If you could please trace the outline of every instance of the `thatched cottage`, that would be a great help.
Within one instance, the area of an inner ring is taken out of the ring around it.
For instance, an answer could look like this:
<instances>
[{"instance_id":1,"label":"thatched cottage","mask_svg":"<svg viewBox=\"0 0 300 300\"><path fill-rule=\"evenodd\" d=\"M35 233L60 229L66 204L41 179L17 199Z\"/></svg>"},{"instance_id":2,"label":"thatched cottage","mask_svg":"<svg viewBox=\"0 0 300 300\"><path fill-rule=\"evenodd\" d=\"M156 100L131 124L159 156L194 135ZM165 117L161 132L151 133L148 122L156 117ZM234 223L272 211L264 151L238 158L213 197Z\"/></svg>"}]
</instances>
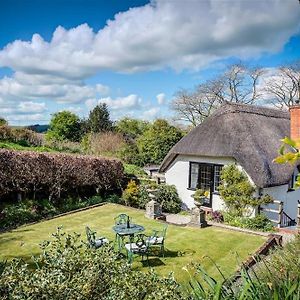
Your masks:
<instances>
[{"instance_id":1,"label":"thatched cottage","mask_svg":"<svg viewBox=\"0 0 300 300\"><path fill-rule=\"evenodd\" d=\"M218 109L204 122L195 128L172 148L161 165L160 171L165 172L166 182L175 185L184 204L189 208L194 207L194 201L191 196L198 187L209 191L210 195L205 205L213 210L222 210L224 204L218 193L218 187L220 183L220 171L224 165L234 163L244 170L252 183L256 186L258 195L268 194L278 201L282 202L284 214L296 220L298 198L300 200L300 190L293 190L293 183L298 173L297 166L281 165L272 162L278 155L278 150L281 145L281 139L290 135L290 112L262 107L239 104L225 104ZM271 219L277 220L275 204L269 214ZM291 111L291 118L300 112L300 106ZM300 127L294 132L300 132ZM299 121L300 126L300 114Z\"/></svg>"}]
</instances>

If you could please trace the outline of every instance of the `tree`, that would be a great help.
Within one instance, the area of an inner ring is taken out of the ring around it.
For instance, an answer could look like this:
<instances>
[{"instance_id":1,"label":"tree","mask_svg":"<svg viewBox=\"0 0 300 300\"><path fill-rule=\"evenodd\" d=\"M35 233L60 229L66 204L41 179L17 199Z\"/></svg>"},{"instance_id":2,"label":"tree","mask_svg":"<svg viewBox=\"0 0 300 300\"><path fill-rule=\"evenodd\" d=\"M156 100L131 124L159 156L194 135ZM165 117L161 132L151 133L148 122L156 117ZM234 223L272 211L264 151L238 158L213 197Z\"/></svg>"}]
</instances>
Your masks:
<instances>
[{"instance_id":1,"label":"tree","mask_svg":"<svg viewBox=\"0 0 300 300\"><path fill-rule=\"evenodd\" d=\"M181 130L169 124L166 120L158 119L151 125L149 129L144 132L137 140L137 145L140 156L143 164L147 164L151 163L160 164L171 148L182 138L183 134Z\"/></svg>"},{"instance_id":2,"label":"tree","mask_svg":"<svg viewBox=\"0 0 300 300\"><path fill-rule=\"evenodd\" d=\"M126 137L131 139L135 139L142 134L145 130L149 128L149 122L141 120L125 117L117 122L116 125L116 130L121 133Z\"/></svg>"},{"instance_id":3,"label":"tree","mask_svg":"<svg viewBox=\"0 0 300 300\"><path fill-rule=\"evenodd\" d=\"M81 128L81 122L78 116L75 114L71 112L67 111L63 111L56 113L52 116L49 129L46 134L47 139L52 140L56 140L60 141L64 140L75 141L79 141L81 137L82 133Z\"/></svg>"},{"instance_id":4,"label":"tree","mask_svg":"<svg viewBox=\"0 0 300 300\"><path fill-rule=\"evenodd\" d=\"M222 183L219 187L219 191L221 196L224 201L227 208L230 213L236 216L242 216L247 213L250 207L254 208L260 205L274 202L273 200L269 195L265 195L261 197L254 197L255 188L249 181L246 174L238 169L236 165L232 164L227 166L223 167L221 174Z\"/></svg>"},{"instance_id":5,"label":"tree","mask_svg":"<svg viewBox=\"0 0 300 300\"><path fill-rule=\"evenodd\" d=\"M295 104L300 102L300 61L288 66L282 67L277 70L276 75L270 77L270 79L266 80L265 85L265 91L271 95L272 99L272 103L277 107L281 109L284 108L288 108Z\"/></svg>"},{"instance_id":6,"label":"tree","mask_svg":"<svg viewBox=\"0 0 300 300\"><path fill-rule=\"evenodd\" d=\"M0 118L0 126L3 126L8 124L7 120L1 117Z\"/></svg>"},{"instance_id":7,"label":"tree","mask_svg":"<svg viewBox=\"0 0 300 300\"><path fill-rule=\"evenodd\" d=\"M87 119L88 128L91 132L95 133L107 131L111 131L113 126L113 124L111 120L110 121L110 116L106 102L98 105L91 111L90 110L88 121Z\"/></svg>"},{"instance_id":8,"label":"tree","mask_svg":"<svg viewBox=\"0 0 300 300\"><path fill-rule=\"evenodd\" d=\"M194 126L196 126L201 123L221 104L225 102L229 102L249 104L254 104L260 96L261 92L258 88L258 82L264 70L258 68L254 69L250 69L241 64L236 64L227 68L224 73L211 80L205 82L198 85L195 90L191 91L181 90L176 94L171 106L177 115L178 119L186 121Z\"/></svg>"}]
</instances>

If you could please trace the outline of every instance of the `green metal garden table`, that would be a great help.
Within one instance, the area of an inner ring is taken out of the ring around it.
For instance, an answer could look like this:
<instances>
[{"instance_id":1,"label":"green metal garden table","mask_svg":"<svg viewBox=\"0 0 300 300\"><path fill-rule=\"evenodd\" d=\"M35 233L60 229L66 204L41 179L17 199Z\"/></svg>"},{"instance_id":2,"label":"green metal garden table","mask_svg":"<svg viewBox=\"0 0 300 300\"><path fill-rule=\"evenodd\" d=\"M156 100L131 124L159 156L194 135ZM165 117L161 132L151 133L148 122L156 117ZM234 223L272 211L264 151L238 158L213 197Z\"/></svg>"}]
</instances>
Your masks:
<instances>
[{"instance_id":1,"label":"green metal garden table","mask_svg":"<svg viewBox=\"0 0 300 300\"><path fill-rule=\"evenodd\" d=\"M134 224L129 224L129 228L127 225L128 224L119 224L121 225L117 225L113 226L113 230L115 231L116 235L116 240L118 244L118 251L121 252L122 248L122 244L124 244L124 239L128 236L130 241L130 243L135 234L139 233L144 231L145 229L142 225Z\"/></svg>"}]
</instances>

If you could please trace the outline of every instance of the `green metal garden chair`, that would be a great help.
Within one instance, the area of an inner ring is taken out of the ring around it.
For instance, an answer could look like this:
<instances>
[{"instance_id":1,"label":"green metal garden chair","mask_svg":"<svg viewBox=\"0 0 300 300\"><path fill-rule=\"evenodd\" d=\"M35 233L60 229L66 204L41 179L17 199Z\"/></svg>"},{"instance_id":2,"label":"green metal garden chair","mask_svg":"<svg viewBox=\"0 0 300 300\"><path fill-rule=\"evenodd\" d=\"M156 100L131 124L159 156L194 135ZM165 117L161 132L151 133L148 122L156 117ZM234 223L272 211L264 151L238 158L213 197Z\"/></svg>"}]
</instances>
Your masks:
<instances>
[{"instance_id":1,"label":"green metal garden chair","mask_svg":"<svg viewBox=\"0 0 300 300\"><path fill-rule=\"evenodd\" d=\"M127 252L128 260L129 263L132 263L134 254L135 255L138 255L142 257L142 262L144 259L144 257L146 257L148 265L149 265L149 249L148 236L144 235L146 234L139 234L138 233L130 243L125 244L125 248Z\"/></svg>"},{"instance_id":2,"label":"green metal garden chair","mask_svg":"<svg viewBox=\"0 0 300 300\"><path fill-rule=\"evenodd\" d=\"M153 230L153 231L151 235L147 240L150 250L154 248L160 248L160 255L162 254L164 258L165 247L164 246L165 244L166 234L168 226L166 224L162 230Z\"/></svg>"},{"instance_id":3,"label":"green metal garden chair","mask_svg":"<svg viewBox=\"0 0 300 300\"><path fill-rule=\"evenodd\" d=\"M130 224L132 220L132 218L127 215L128 214L123 213L121 214L120 214L116 217L115 217L114 221L115 219L115 225L124 225L122 224L126 225L128 221Z\"/></svg>"},{"instance_id":4,"label":"green metal garden chair","mask_svg":"<svg viewBox=\"0 0 300 300\"><path fill-rule=\"evenodd\" d=\"M107 238L103 237L96 237L96 232L91 230L87 225L86 227L86 232L88 244L90 248L92 248L96 249L102 247L104 245L109 243L109 240Z\"/></svg>"}]
</instances>

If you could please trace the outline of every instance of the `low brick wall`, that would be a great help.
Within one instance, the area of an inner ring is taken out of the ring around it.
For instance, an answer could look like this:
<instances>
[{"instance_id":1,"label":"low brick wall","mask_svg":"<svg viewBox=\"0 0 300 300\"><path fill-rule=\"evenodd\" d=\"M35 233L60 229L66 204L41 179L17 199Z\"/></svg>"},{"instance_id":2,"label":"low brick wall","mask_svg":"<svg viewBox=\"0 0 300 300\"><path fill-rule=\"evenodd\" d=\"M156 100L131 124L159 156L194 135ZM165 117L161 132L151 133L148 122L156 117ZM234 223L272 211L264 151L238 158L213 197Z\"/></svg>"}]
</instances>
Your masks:
<instances>
[{"instance_id":1,"label":"low brick wall","mask_svg":"<svg viewBox=\"0 0 300 300\"><path fill-rule=\"evenodd\" d=\"M275 234L270 234L268 239L265 241L263 245L256 250L254 254L248 257L241 265L235 273L232 282L235 282L240 279L242 270L248 270L256 264L261 256L264 255L264 256L269 254L270 250L276 248L274 247L282 246L282 236Z\"/></svg>"}]
</instances>

